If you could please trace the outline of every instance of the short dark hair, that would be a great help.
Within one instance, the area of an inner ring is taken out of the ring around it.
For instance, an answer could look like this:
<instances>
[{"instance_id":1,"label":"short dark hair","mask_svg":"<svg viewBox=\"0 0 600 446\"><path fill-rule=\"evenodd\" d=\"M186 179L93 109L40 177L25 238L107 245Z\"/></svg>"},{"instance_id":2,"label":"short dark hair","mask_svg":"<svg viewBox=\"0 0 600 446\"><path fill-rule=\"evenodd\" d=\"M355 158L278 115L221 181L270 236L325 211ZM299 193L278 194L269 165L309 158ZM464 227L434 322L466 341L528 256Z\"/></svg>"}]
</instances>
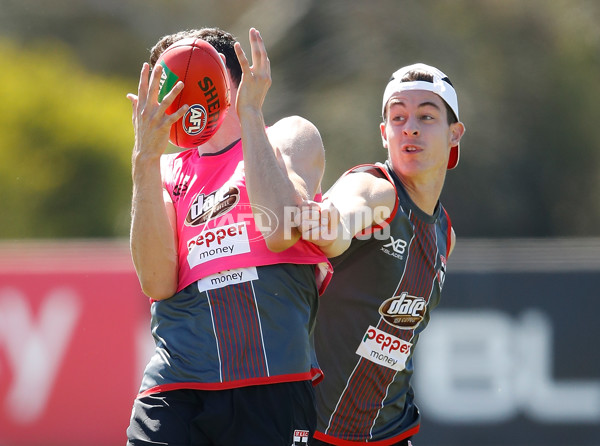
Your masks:
<instances>
[{"instance_id":1,"label":"short dark hair","mask_svg":"<svg viewBox=\"0 0 600 446\"><path fill-rule=\"evenodd\" d=\"M421 81L433 83L434 79L433 75L425 70L416 69L407 72L400 80L400 82L406 82ZM446 109L447 115L447 120L449 125L450 125L459 121L451 107L442 99ZM449 78L446 77L441 80L448 83L451 86L453 86ZM387 114L387 105L384 113Z\"/></svg>"},{"instance_id":2,"label":"short dark hair","mask_svg":"<svg viewBox=\"0 0 600 446\"><path fill-rule=\"evenodd\" d=\"M203 28L199 29L193 29L181 31L176 33L163 36L151 49L149 63L151 68L153 68L161 55L170 45L182 39L189 38L198 38L204 40L212 45L217 51L225 56L227 69L229 69L232 80L237 86L241 80L241 68L234 49L234 45L236 41L235 37L231 34L218 28Z\"/></svg>"}]
</instances>

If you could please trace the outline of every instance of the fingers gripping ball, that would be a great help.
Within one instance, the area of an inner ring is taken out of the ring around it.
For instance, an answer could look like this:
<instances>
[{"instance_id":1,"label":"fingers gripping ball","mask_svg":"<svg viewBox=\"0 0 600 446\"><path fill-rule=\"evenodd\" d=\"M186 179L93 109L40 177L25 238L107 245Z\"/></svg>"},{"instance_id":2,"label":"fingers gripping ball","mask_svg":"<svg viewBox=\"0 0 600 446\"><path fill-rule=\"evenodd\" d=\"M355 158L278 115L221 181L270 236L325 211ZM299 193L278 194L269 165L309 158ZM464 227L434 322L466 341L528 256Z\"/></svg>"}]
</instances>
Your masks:
<instances>
[{"instance_id":1,"label":"fingers gripping ball","mask_svg":"<svg viewBox=\"0 0 600 446\"><path fill-rule=\"evenodd\" d=\"M184 89L165 112L170 115L186 103L191 107L182 118L172 125L170 132L170 143L182 148L192 148L197 147L208 141L219 128L226 114L230 104L230 87L225 64L217 51L206 41L194 38L188 38L177 41L163 52L157 62L163 66L163 73L160 80L159 101L163 99L178 81L183 81Z\"/></svg>"}]
</instances>

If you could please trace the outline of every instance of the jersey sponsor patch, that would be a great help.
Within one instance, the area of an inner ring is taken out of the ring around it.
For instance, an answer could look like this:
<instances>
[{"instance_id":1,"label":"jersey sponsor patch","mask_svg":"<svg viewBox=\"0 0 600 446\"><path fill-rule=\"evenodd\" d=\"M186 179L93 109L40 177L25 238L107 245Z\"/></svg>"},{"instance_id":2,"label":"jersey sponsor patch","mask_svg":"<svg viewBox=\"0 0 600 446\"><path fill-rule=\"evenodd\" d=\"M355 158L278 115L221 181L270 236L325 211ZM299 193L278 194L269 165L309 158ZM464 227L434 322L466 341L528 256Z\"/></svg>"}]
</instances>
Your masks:
<instances>
[{"instance_id":1,"label":"jersey sponsor patch","mask_svg":"<svg viewBox=\"0 0 600 446\"><path fill-rule=\"evenodd\" d=\"M397 371L402 371L405 367L406 361L410 353L412 344L372 326L369 326L356 352L360 356L370 361L375 363Z\"/></svg>"},{"instance_id":2,"label":"jersey sponsor patch","mask_svg":"<svg viewBox=\"0 0 600 446\"><path fill-rule=\"evenodd\" d=\"M300 446L304 445L304 446L308 444L309 432L308 430L294 430L293 441L293 442L292 446Z\"/></svg>"},{"instance_id":3,"label":"jersey sponsor patch","mask_svg":"<svg viewBox=\"0 0 600 446\"><path fill-rule=\"evenodd\" d=\"M186 226L198 226L205 223L210 220L222 215L233 209L240 200L240 191L237 187L226 184L219 189L207 195L203 193L198 194L192 203L185 219Z\"/></svg>"},{"instance_id":4,"label":"jersey sponsor patch","mask_svg":"<svg viewBox=\"0 0 600 446\"><path fill-rule=\"evenodd\" d=\"M245 221L224 226L220 226L212 229L206 229L199 235L191 239L187 242L188 250L187 262L191 268L215 259L250 252L250 247L246 224Z\"/></svg>"},{"instance_id":5,"label":"jersey sponsor patch","mask_svg":"<svg viewBox=\"0 0 600 446\"><path fill-rule=\"evenodd\" d=\"M252 281L258 279L258 274L255 267L250 267L246 268L241 268L224 271L205 277L197 281L198 290L201 292L224 287L229 285L242 283Z\"/></svg>"},{"instance_id":6,"label":"jersey sponsor patch","mask_svg":"<svg viewBox=\"0 0 600 446\"><path fill-rule=\"evenodd\" d=\"M423 297L410 296L407 292L402 292L399 296L395 296L384 301L380 307L379 312L386 322L399 328L406 329L415 329L423 319L427 308L427 303Z\"/></svg>"},{"instance_id":7,"label":"jersey sponsor patch","mask_svg":"<svg viewBox=\"0 0 600 446\"><path fill-rule=\"evenodd\" d=\"M404 256L408 243L404 240L399 238L395 239L391 236L389 236L390 242L385 244L381 247L381 251L387 254L400 260L404 260Z\"/></svg>"}]
</instances>

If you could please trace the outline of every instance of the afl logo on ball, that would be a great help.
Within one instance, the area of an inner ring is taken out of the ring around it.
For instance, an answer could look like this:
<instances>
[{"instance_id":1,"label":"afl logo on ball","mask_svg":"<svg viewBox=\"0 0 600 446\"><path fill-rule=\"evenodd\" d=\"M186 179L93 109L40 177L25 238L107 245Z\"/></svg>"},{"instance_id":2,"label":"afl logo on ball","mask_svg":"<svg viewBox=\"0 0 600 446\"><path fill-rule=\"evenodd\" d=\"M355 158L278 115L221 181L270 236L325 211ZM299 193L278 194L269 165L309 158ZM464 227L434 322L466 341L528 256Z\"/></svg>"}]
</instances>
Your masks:
<instances>
[{"instance_id":1,"label":"afl logo on ball","mask_svg":"<svg viewBox=\"0 0 600 446\"><path fill-rule=\"evenodd\" d=\"M379 309L379 313L388 324L404 329L415 329L423 319L426 311L426 302L424 298L420 297L410 296L407 292L403 292L401 295L392 297L383 302Z\"/></svg>"},{"instance_id":2,"label":"afl logo on ball","mask_svg":"<svg viewBox=\"0 0 600 446\"><path fill-rule=\"evenodd\" d=\"M184 116L182 121L182 125L185 132L189 135L196 135L202 132L206 126L207 120L207 114L206 110L202 105L198 104L193 104L188 110Z\"/></svg>"}]
</instances>

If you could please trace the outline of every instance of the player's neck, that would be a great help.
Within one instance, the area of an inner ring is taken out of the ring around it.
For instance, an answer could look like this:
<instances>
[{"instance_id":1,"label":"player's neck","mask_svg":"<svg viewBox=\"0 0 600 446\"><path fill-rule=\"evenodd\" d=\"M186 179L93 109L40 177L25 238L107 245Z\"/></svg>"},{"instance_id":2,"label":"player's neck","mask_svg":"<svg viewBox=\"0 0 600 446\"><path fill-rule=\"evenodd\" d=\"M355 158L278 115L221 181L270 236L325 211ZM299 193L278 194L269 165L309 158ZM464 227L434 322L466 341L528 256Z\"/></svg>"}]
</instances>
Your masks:
<instances>
[{"instance_id":1,"label":"player's neck","mask_svg":"<svg viewBox=\"0 0 600 446\"><path fill-rule=\"evenodd\" d=\"M402 182L407 193L415 205L420 209L429 215L433 215L437 206L444 182L444 178L437 178L434 180L422 181L400 177L401 182Z\"/></svg>"},{"instance_id":2,"label":"player's neck","mask_svg":"<svg viewBox=\"0 0 600 446\"><path fill-rule=\"evenodd\" d=\"M206 154L219 152L241 138L241 128L235 110L230 108L227 113L234 113L234 116L227 115L219 129L210 140L198 148L200 154Z\"/></svg>"}]
</instances>

